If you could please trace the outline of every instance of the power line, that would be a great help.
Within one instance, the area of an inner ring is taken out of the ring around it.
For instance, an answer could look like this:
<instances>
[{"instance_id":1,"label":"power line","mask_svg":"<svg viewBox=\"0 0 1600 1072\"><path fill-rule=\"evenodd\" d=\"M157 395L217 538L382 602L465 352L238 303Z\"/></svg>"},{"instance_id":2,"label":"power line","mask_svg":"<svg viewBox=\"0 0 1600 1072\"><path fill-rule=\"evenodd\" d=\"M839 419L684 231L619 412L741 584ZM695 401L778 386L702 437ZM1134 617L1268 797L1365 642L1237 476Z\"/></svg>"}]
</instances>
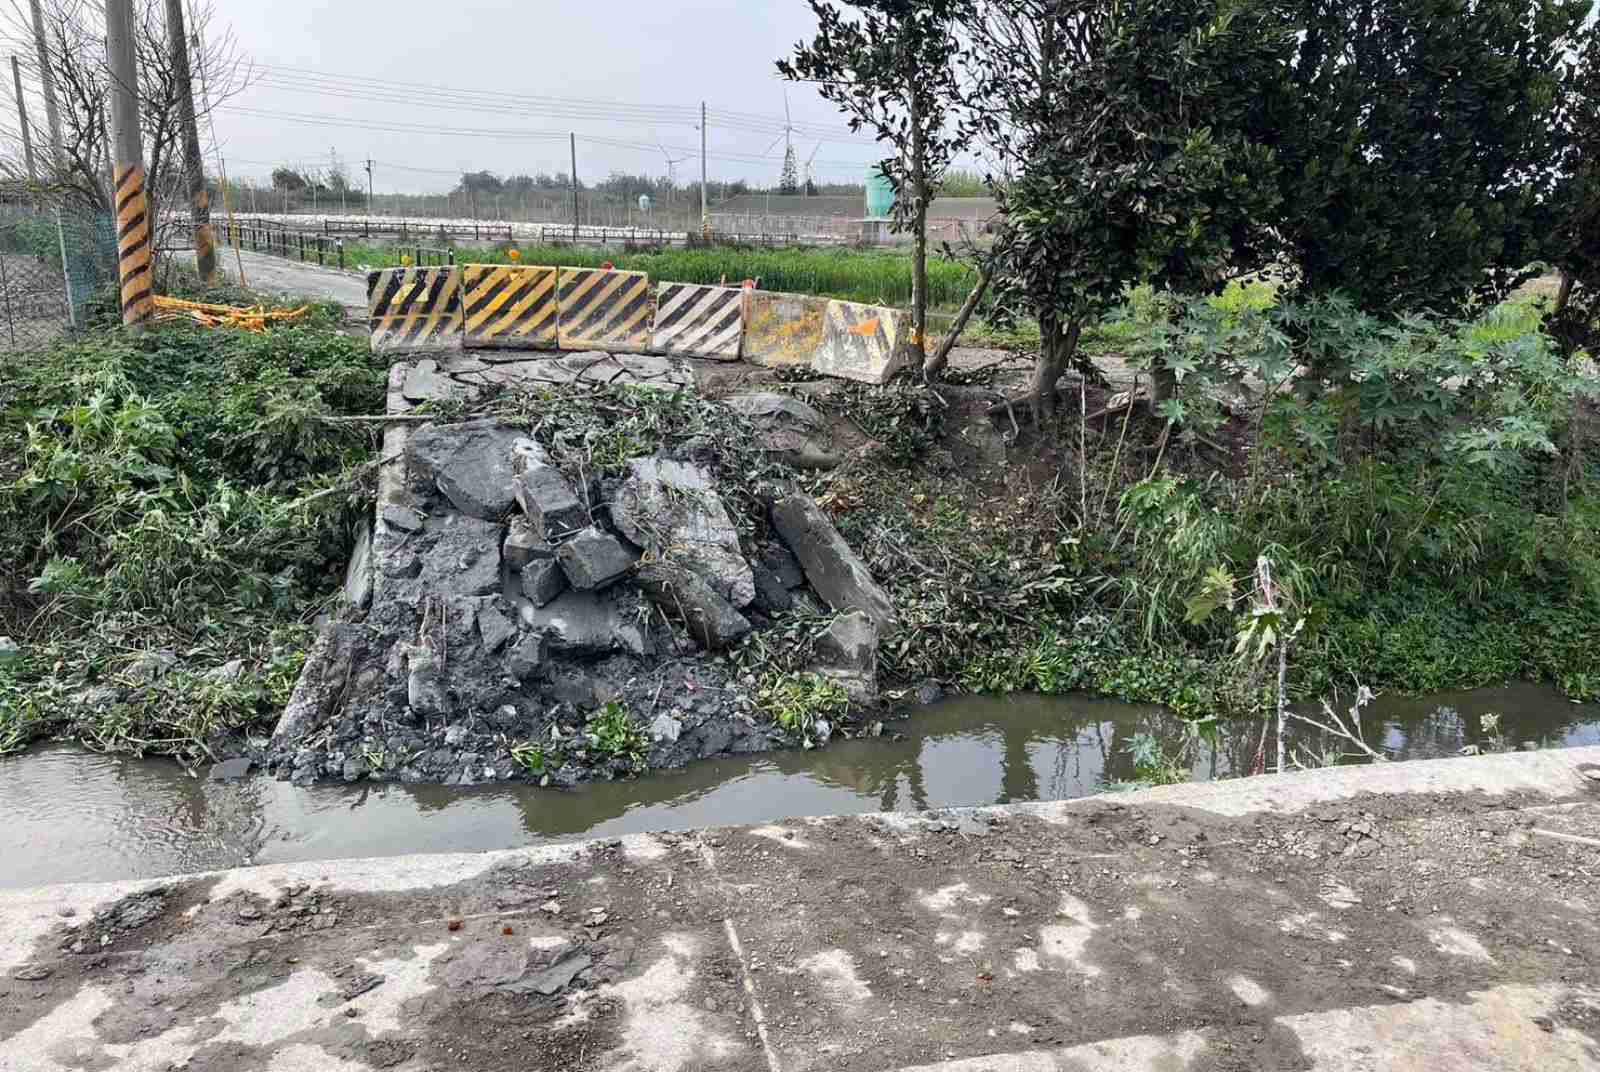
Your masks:
<instances>
[{"instance_id":1,"label":"power line","mask_svg":"<svg viewBox=\"0 0 1600 1072\"><path fill-rule=\"evenodd\" d=\"M476 110L554 118L642 124L694 125L698 119L698 107L656 104L642 104L524 93L501 89L480 90L329 72L287 65L268 65L257 68L263 84L285 90L395 103L395 94L402 93L408 107L468 107ZM753 113L724 109L708 110L717 126L752 133L782 133L786 121ZM798 122L790 128L809 139L861 145L863 138L840 136L837 128Z\"/></svg>"},{"instance_id":2,"label":"power line","mask_svg":"<svg viewBox=\"0 0 1600 1072\"><path fill-rule=\"evenodd\" d=\"M253 108L228 101L218 107L238 114L301 124L349 128L388 133L419 134L452 137L558 141L568 137L566 133L488 128L464 128L432 124L340 118ZM662 145L583 135L584 142L656 155L661 148L690 153L698 151L682 145ZM731 163L766 165L774 163L772 156L723 151L707 154L710 158ZM822 160L818 162L826 167L861 168L869 166L873 161Z\"/></svg>"}]
</instances>

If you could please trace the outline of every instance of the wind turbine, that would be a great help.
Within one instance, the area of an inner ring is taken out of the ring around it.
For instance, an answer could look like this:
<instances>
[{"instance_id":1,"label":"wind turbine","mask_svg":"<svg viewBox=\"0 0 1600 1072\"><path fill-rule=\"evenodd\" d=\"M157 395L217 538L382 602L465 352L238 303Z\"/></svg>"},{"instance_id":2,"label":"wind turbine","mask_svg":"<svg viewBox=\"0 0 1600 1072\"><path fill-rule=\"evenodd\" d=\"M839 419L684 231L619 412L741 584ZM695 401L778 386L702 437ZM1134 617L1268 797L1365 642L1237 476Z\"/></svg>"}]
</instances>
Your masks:
<instances>
[{"instance_id":1,"label":"wind turbine","mask_svg":"<svg viewBox=\"0 0 1600 1072\"><path fill-rule=\"evenodd\" d=\"M823 143L819 141L811 154L806 161L805 170L805 182L807 190L814 188L813 163L815 158Z\"/></svg>"},{"instance_id":2,"label":"wind turbine","mask_svg":"<svg viewBox=\"0 0 1600 1072\"><path fill-rule=\"evenodd\" d=\"M676 183L675 178L675 168L677 164L689 159L688 155L672 158L663 145L658 140L658 147L662 152L666 163L669 186L669 212L675 200Z\"/></svg>"}]
</instances>

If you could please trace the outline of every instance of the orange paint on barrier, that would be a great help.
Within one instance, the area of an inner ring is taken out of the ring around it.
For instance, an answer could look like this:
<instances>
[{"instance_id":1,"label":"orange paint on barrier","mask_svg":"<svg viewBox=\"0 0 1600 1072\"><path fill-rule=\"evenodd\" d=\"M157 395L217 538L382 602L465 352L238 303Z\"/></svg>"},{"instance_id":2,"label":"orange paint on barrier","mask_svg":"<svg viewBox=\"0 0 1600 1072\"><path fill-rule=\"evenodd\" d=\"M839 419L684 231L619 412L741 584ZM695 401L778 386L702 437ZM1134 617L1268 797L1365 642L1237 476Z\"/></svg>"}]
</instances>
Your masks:
<instances>
[{"instance_id":1,"label":"orange paint on barrier","mask_svg":"<svg viewBox=\"0 0 1600 1072\"><path fill-rule=\"evenodd\" d=\"M851 326L848 330L853 334L861 336L873 336L878 332L880 325L880 318L873 317Z\"/></svg>"}]
</instances>

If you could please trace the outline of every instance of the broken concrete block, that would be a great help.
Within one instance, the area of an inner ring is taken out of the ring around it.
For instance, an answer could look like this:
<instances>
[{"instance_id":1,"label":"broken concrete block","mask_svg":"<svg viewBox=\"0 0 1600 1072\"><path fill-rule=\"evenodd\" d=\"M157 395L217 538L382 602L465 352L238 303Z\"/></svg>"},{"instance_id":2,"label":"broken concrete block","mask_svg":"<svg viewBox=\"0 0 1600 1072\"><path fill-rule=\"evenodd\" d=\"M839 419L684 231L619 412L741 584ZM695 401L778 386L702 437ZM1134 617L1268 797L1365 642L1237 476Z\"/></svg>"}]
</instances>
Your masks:
<instances>
[{"instance_id":1,"label":"broken concrete block","mask_svg":"<svg viewBox=\"0 0 1600 1072\"><path fill-rule=\"evenodd\" d=\"M485 520L498 520L509 511L513 501L511 448L522 437L514 430L502 428L494 418L454 424L427 425L412 433L407 449L419 472L433 478L439 490L462 513Z\"/></svg>"},{"instance_id":2,"label":"broken concrete block","mask_svg":"<svg viewBox=\"0 0 1600 1072\"><path fill-rule=\"evenodd\" d=\"M554 654L581 655L603 654L614 649L619 620L614 607L593 592L569 591L541 609L525 603L520 610L523 624L548 638L548 650Z\"/></svg>"},{"instance_id":3,"label":"broken concrete block","mask_svg":"<svg viewBox=\"0 0 1600 1072\"><path fill-rule=\"evenodd\" d=\"M524 636L509 647L505 660L505 667L507 674L520 682L531 676L540 668L545 658L545 637L541 634L536 633Z\"/></svg>"},{"instance_id":4,"label":"broken concrete block","mask_svg":"<svg viewBox=\"0 0 1600 1072\"><path fill-rule=\"evenodd\" d=\"M815 409L791 395L778 392L758 392L733 396L724 400L725 405L744 416L753 426L756 446L788 464L802 468L832 468L840 464L840 457L828 448L828 428L826 419Z\"/></svg>"},{"instance_id":5,"label":"broken concrete block","mask_svg":"<svg viewBox=\"0 0 1600 1072\"><path fill-rule=\"evenodd\" d=\"M636 554L623 546L619 539L594 526L581 531L559 546L555 556L572 587L581 591L589 591L601 588L628 573L636 562Z\"/></svg>"},{"instance_id":6,"label":"broken concrete block","mask_svg":"<svg viewBox=\"0 0 1600 1072\"><path fill-rule=\"evenodd\" d=\"M516 625L492 605L484 605L477 611L477 623L484 650L491 653L495 652L517 632Z\"/></svg>"},{"instance_id":7,"label":"broken concrete block","mask_svg":"<svg viewBox=\"0 0 1600 1072\"><path fill-rule=\"evenodd\" d=\"M447 514L441 517L428 519L424 529L425 538L432 540L431 546L421 556L420 580L424 589L441 595L476 596L493 594L501 589L500 547L502 542L502 526L460 514Z\"/></svg>"},{"instance_id":8,"label":"broken concrete block","mask_svg":"<svg viewBox=\"0 0 1600 1072\"><path fill-rule=\"evenodd\" d=\"M560 564L554 557L531 560L522 570L520 576L521 591L537 607L542 607L552 601L567 589L567 578Z\"/></svg>"},{"instance_id":9,"label":"broken concrete block","mask_svg":"<svg viewBox=\"0 0 1600 1072\"><path fill-rule=\"evenodd\" d=\"M637 583L665 614L684 622L693 638L708 650L727 648L750 631L750 622L714 589L707 580L678 562L656 560L641 566L636 576Z\"/></svg>"},{"instance_id":10,"label":"broken concrete block","mask_svg":"<svg viewBox=\"0 0 1600 1072\"><path fill-rule=\"evenodd\" d=\"M444 713L450 707L443 679L442 667L432 650L424 646L411 646L407 651L408 678L407 683L407 699L409 707L418 714L435 715Z\"/></svg>"},{"instance_id":11,"label":"broken concrete block","mask_svg":"<svg viewBox=\"0 0 1600 1072\"><path fill-rule=\"evenodd\" d=\"M536 536L548 542L590 524L588 512L559 468L555 466L545 450L534 440L523 437L515 442L512 454L513 480L510 487L515 500L532 523Z\"/></svg>"},{"instance_id":12,"label":"broken concrete block","mask_svg":"<svg viewBox=\"0 0 1600 1072\"><path fill-rule=\"evenodd\" d=\"M721 596L736 607L747 606L755 597L754 577L740 547L738 533L708 474L698 466L661 458L635 458L628 463L628 474L612 506L612 517L623 534L639 546L649 548L700 574Z\"/></svg>"},{"instance_id":13,"label":"broken concrete block","mask_svg":"<svg viewBox=\"0 0 1600 1072\"><path fill-rule=\"evenodd\" d=\"M874 580L866 566L850 547L827 516L810 497L796 493L779 500L772 507L773 525L798 560L811 587L833 608L840 611L862 610L877 627L880 637L891 635L898 625L895 609L889 596Z\"/></svg>"},{"instance_id":14,"label":"broken concrete block","mask_svg":"<svg viewBox=\"0 0 1600 1072\"><path fill-rule=\"evenodd\" d=\"M829 627L817 640L815 649L820 662L816 671L842 684L853 703L872 704L877 702L877 660L879 639L877 627L863 611L853 611L836 617Z\"/></svg>"},{"instance_id":15,"label":"broken concrete block","mask_svg":"<svg viewBox=\"0 0 1600 1072\"><path fill-rule=\"evenodd\" d=\"M422 402L426 401L445 402L465 394L449 376L442 373L436 360L424 358L407 370L401 391L404 398L412 402Z\"/></svg>"}]
</instances>

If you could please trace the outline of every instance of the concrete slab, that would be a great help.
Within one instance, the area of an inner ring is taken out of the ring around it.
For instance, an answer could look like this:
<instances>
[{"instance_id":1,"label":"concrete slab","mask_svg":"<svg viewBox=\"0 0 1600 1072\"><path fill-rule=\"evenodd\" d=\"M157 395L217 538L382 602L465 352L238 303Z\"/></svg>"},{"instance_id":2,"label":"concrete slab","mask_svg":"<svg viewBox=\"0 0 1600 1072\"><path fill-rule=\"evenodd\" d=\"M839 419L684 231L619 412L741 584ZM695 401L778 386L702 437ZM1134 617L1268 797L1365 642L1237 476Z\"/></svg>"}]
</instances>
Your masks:
<instances>
[{"instance_id":1,"label":"concrete slab","mask_svg":"<svg viewBox=\"0 0 1600 1072\"><path fill-rule=\"evenodd\" d=\"M971 1072L1229 1069L1600 1070L1600 848L1534 836L1533 829L1600 829L1600 788L1578 769L1600 760L1600 747L1360 768L1101 797L1055 805L787 821L762 827L636 837L498 853L272 866L145 882L0 891L0 1070L524 1069Z\"/></svg>"}]
</instances>

